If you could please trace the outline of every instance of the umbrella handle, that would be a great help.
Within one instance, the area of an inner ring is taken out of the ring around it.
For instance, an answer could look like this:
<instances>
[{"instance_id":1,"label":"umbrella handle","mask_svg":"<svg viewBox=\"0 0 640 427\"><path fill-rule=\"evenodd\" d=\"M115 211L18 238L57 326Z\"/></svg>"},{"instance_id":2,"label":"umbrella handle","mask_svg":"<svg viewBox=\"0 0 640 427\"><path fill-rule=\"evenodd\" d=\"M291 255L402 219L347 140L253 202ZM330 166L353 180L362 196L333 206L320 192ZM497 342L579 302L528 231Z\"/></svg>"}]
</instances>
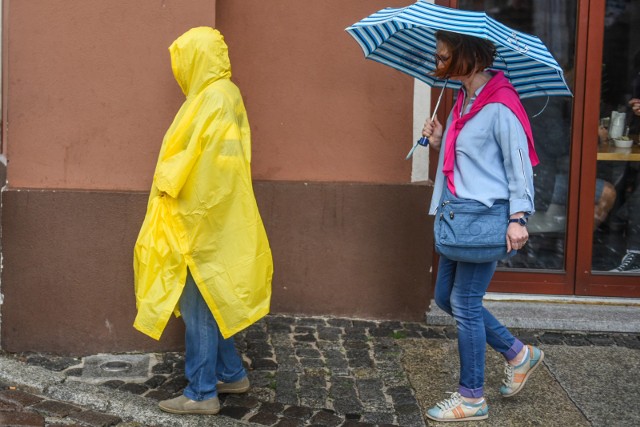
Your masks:
<instances>
[{"instance_id":1,"label":"umbrella handle","mask_svg":"<svg viewBox=\"0 0 640 427\"><path fill-rule=\"evenodd\" d=\"M411 157L418 146L421 146L426 147L429 145L429 141L428 137L424 136L422 136L414 145L409 152L405 158L405 160L407 160Z\"/></svg>"},{"instance_id":2,"label":"umbrella handle","mask_svg":"<svg viewBox=\"0 0 640 427\"><path fill-rule=\"evenodd\" d=\"M429 146L429 140L427 136L422 136L416 143L409 152L404 160L408 160L413 154L418 145L425 147ZM446 87L448 80L446 80L444 85L440 94L430 121L434 120L436 115Z\"/></svg>"}]
</instances>

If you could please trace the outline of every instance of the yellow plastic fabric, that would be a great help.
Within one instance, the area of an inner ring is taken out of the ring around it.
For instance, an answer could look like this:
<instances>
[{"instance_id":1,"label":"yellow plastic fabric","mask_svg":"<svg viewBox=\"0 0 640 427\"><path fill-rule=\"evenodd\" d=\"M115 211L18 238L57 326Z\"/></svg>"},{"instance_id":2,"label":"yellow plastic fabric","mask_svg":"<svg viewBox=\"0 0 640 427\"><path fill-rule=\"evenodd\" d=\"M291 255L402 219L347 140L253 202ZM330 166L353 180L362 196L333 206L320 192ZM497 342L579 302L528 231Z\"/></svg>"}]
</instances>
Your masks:
<instances>
[{"instance_id":1,"label":"yellow plastic fabric","mask_svg":"<svg viewBox=\"0 0 640 427\"><path fill-rule=\"evenodd\" d=\"M190 29L170 46L173 73L186 98L164 138L156 168L146 215L134 249L135 294L138 311L134 324L135 328L155 339L159 339L172 313L179 315L177 304L184 286L188 267L198 287L215 318L224 337L229 337L265 316L269 310L273 267L271 251L253 193L250 166L250 131L245 108L238 88L230 81L231 69L224 39L218 31L208 27Z\"/></svg>"}]
</instances>

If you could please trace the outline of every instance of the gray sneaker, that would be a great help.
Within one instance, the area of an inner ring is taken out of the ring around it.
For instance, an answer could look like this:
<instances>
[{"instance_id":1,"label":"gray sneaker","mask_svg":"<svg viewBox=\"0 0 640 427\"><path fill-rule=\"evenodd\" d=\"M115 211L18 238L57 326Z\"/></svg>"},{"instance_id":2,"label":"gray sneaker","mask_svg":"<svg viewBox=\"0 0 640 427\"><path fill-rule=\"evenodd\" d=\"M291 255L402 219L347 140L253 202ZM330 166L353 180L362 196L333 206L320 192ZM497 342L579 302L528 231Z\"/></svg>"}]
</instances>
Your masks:
<instances>
[{"instance_id":1,"label":"gray sneaker","mask_svg":"<svg viewBox=\"0 0 640 427\"><path fill-rule=\"evenodd\" d=\"M622 260L620 265L609 272L640 273L640 253L632 252L628 251Z\"/></svg>"},{"instance_id":2,"label":"gray sneaker","mask_svg":"<svg viewBox=\"0 0 640 427\"><path fill-rule=\"evenodd\" d=\"M195 401L190 399L183 395L172 399L161 401L159 403L159 408L164 411L175 414L188 414L215 415L220 411L220 404L217 396L203 401Z\"/></svg>"}]
</instances>

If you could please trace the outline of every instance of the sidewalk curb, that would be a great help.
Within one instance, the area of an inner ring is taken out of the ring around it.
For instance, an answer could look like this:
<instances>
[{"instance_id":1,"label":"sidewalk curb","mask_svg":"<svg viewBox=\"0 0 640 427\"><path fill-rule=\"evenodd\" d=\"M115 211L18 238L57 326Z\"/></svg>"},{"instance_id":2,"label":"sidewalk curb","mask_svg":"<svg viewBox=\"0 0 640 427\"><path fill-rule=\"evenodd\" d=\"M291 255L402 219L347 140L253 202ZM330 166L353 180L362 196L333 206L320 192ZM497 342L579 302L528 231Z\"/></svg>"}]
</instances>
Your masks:
<instances>
[{"instance_id":1,"label":"sidewalk curb","mask_svg":"<svg viewBox=\"0 0 640 427\"><path fill-rule=\"evenodd\" d=\"M142 397L109 389L95 385L70 381L65 381L65 376L38 366L29 366L0 354L0 380L9 384L49 399L61 401L119 417L128 422L134 421L143 425L154 425L172 427L179 427L190 426L197 427L214 425L224 427L251 426L256 424L243 422L220 416L214 418L208 417L175 415L163 413L159 410L156 403Z\"/></svg>"}]
</instances>

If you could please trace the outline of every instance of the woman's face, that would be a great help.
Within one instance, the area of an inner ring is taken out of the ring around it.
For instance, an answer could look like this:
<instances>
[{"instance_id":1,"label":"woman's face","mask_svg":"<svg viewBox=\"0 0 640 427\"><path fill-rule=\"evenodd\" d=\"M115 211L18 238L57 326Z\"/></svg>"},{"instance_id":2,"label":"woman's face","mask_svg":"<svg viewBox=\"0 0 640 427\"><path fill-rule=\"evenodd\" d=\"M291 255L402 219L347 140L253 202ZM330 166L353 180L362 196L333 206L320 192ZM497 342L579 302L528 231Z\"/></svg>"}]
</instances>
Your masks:
<instances>
[{"instance_id":1,"label":"woman's face","mask_svg":"<svg viewBox=\"0 0 640 427\"><path fill-rule=\"evenodd\" d=\"M436 45L435 64L437 70L445 69L451 59L451 55L447 46L442 41L438 41ZM450 77L452 76L447 76Z\"/></svg>"}]
</instances>

